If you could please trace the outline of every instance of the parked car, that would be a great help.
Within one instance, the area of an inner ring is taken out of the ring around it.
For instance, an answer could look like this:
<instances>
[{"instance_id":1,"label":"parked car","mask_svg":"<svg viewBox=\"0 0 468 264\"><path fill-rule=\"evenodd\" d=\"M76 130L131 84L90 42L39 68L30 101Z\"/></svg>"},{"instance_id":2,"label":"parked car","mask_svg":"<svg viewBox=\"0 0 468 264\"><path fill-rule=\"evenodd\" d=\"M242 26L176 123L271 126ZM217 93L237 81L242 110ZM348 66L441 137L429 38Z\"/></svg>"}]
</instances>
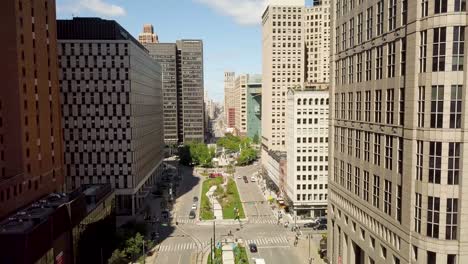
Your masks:
<instances>
[{"instance_id":1,"label":"parked car","mask_svg":"<svg viewBox=\"0 0 468 264\"><path fill-rule=\"evenodd\" d=\"M162 211L161 213L161 217L164 218L169 218L170 214L168 211Z\"/></svg>"},{"instance_id":2,"label":"parked car","mask_svg":"<svg viewBox=\"0 0 468 264\"><path fill-rule=\"evenodd\" d=\"M194 203L198 202L198 197L196 196L193 197L193 201Z\"/></svg>"},{"instance_id":3,"label":"parked car","mask_svg":"<svg viewBox=\"0 0 468 264\"><path fill-rule=\"evenodd\" d=\"M209 178L223 177L221 176L223 176L222 173L210 173Z\"/></svg>"},{"instance_id":4,"label":"parked car","mask_svg":"<svg viewBox=\"0 0 468 264\"><path fill-rule=\"evenodd\" d=\"M302 226L305 228L312 228L317 225L316 224L315 222L309 222L311 223L306 223Z\"/></svg>"},{"instance_id":5,"label":"parked car","mask_svg":"<svg viewBox=\"0 0 468 264\"><path fill-rule=\"evenodd\" d=\"M196 211L195 210L191 210L189 214L189 219L195 219L196 217Z\"/></svg>"},{"instance_id":6,"label":"parked car","mask_svg":"<svg viewBox=\"0 0 468 264\"><path fill-rule=\"evenodd\" d=\"M255 182L256 180L256 179L253 175L251 178L251 182Z\"/></svg>"},{"instance_id":7,"label":"parked car","mask_svg":"<svg viewBox=\"0 0 468 264\"><path fill-rule=\"evenodd\" d=\"M254 243L253 243L249 244L249 246L250 252L254 253L258 252L258 249L256 244Z\"/></svg>"},{"instance_id":8,"label":"parked car","mask_svg":"<svg viewBox=\"0 0 468 264\"><path fill-rule=\"evenodd\" d=\"M242 177L243 176L239 175L238 174L237 179L241 179Z\"/></svg>"},{"instance_id":9,"label":"parked car","mask_svg":"<svg viewBox=\"0 0 468 264\"><path fill-rule=\"evenodd\" d=\"M192 203L194 204L192 205L191 210L197 210L197 204L196 203Z\"/></svg>"},{"instance_id":10,"label":"parked car","mask_svg":"<svg viewBox=\"0 0 468 264\"><path fill-rule=\"evenodd\" d=\"M246 176L243 176L243 179L245 183L248 183L248 180Z\"/></svg>"},{"instance_id":11,"label":"parked car","mask_svg":"<svg viewBox=\"0 0 468 264\"><path fill-rule=\"evenodd\" d=\"M325 224L320 224L316 226L312 229L317 230L326 230L327 229L327 225Z\"/></svg>"}]
</instances>

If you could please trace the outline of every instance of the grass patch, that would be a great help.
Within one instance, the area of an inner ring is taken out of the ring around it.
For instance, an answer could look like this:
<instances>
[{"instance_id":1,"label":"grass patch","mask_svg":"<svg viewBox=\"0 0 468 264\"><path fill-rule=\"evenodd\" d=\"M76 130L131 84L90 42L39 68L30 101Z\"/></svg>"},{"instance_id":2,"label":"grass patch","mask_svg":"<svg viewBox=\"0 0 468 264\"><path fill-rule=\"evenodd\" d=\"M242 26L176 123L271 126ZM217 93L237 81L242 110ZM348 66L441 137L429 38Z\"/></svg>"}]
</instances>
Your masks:
<instances>
[{"instance_id":1,"label":"grass patch","mask_svg":"<svg viewBox=\"0 0 468 264\"><path fill-rule=\"evenodd\" d=\"M201 201L200 210L200 215L202 220L210 220L214 219L214 215L212 209L212 205L209 200L209 199L206 195L206 194L209 190L211 186L218 185L222 184L224 178L220 177L216 177L218 178L213 178L207 179L203 182L202 187Z\"/></svg>"},{"instance_id":2,"label":"grass patch","mask_svg":"<svg viewBox=\"0 0 468 264\"><path fill-rule=\"evenodd\" d=\"M239 246L234 249L235 263L236 264L247 264L249 263L247 253L245 247L241 247Z\"/></svg>"},{"instance_id":3,"label":"grass patch","mask_svg":"<svg viewBox=\"0 0 468 264\"><path fill-rule=\"evenodd\" d=\"M219 200L222 207L223 214L223 218L226 219L234 219L235 217L234 208L237 208L239 210L239 214L240 218L245 218L245 216L242 204L240 198L238 190L236 184L234 180L230 178L228 181L227 187L225 192L221 199L217 199Z\"/></svg>"},{"instance_id":4,"label":"grass patch","mask_svg":"<svg viewBox=\"0 0 468 264\"><path fill-rule=\"evenodd\" d=\"M223 263L222 258L222 249L220 249L216 248L215 251L214 259L213 264L221 264ZM211 259L212 254L211 252L207 261L208 264L212 264Z\"/></svg>"}]
</instances>

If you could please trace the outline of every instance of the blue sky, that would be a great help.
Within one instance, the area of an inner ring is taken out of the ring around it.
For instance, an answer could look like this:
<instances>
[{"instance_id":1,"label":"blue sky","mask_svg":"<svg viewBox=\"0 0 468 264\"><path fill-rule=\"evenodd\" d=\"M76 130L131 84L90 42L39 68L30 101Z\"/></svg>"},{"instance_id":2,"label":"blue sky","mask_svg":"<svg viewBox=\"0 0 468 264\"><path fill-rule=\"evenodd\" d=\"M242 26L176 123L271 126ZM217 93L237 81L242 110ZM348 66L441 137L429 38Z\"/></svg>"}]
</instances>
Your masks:
<instances>
[{"instance_id":1,"label":"blue sky","mask_svg":"<svg viewBox=\"0 0 468 264\"><path fill-rule=\"evenodd\" d=\"M189 38L198 38L204 40L204 53L205 87L210 97L220 102L223 98L223 82L225 70L231 70L237 73L261 73L261 16L266 0L57 0L57 17L63 19L70 18L74 16L90 16L114 19L136 37L142 30L142 25L146 23L153 24L161 42L174 42L178 39Z\"/></svg>"}]
</instances>

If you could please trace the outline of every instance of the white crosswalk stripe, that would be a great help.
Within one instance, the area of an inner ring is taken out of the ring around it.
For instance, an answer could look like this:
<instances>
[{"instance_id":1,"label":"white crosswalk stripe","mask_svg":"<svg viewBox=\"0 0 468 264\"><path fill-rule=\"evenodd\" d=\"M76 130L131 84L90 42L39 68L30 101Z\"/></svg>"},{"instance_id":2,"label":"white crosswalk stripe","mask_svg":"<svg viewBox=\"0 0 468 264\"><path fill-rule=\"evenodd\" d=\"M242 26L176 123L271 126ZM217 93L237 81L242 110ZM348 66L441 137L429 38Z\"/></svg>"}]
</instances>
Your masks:
<instances>
[{"instance_id":1,"label":"white crosswalk stripe","mask_svg":"<svg viewBox=\"0 0 468 264\"><path fill-rule=\"evenodd\" d=\"M271 216L251 216L253 217L249 217L249 223L258 224L277 224L277 220L275 217Z\"/></svg>"},{"instance_id":2,"label":"white crosswalk stripe","mask_svg":"<svg viewBox=\"0 0 468 264\"><path fill-rule=\"evenodd\" d=\"M276 245L289 246L289 242L287 238L282 236L280 237L266 237L254 239L250 239L246 240L246 244L248 245L249 244L254 243L258 246L263 245Z\"/></svg>"},{"instance_id":3,"label":"white crosswalk stripe","mask_svg":"<svg viewBox=\"0 0 468 264\"><path fill-rule=\"evenodd\" d=\"M194 242L190 242L192 243L184 243L165 245L161 245L159 249L160 252L165 252L184 251L193 251L198 249L197 244ZM202 248L206 246L211 242L207 241L204 241L203 243L202 241L201 248Z\"/></svg>"},{"instance_id":4,"label":"white crosswalk stripe","mask_svg":"<svg viewBox=\"0 0 468 264\"><path fill-rule=\"evenodd\" d=\"M173 223L177 222L176 221L181 224L193 224L197 222L197 220L195 219L191 219L187 217L178 217L172 220Z\"/></svg>"}]
</instances>

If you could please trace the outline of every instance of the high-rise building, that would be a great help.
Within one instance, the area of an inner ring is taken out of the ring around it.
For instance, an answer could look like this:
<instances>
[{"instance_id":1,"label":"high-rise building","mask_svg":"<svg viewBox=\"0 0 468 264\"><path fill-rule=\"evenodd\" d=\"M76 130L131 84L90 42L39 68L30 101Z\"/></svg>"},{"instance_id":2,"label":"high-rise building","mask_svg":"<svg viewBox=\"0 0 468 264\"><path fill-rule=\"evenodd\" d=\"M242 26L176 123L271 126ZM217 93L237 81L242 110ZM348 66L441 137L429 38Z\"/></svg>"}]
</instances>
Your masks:
<instances>
[{"instance_id":1,"label":"high-rise building","mask_svg":"<svg viewBox=\"0 0 468 264\"><path fill-rule=\"evenodd\" d=\"M56 38L55 1L51 0L38 1L26 0L17 0L3 2L0 13L2 18L1 26L2 38L0 53L2 58L0 69L2 84L0 91L0 219L12 212L54 191L62 191L64 182L63 169L62 139L57 62L57 42Z\"/></svg>"},{"instance_id":2,"label":"high-rise building","mask_svg":"<svg viewBox=\"0 0 468 264\"><path fill-rule=\"evenodd\" d=\"M261 75L255 74L257 75L250 75L247 83L246 94L247 94L246 98L247 104L247 136L251 139L257 138L260 143L261 133L261 99L262 93L261 89L262 85L262 80Z\"/></svg>"},{"instance_id":3,"label":"high-rise building","mask_svg":"<svg viewBox=\"0 0 468 264\"><path fill-rule=\"evenodd\" d=\"M75 18L71 20L57 20L59 45L58 49L62 103L64 143L64 152L68 187L73 189L85 184L111 183L112 187L116 189L116 212L120 215L134 215L143 204L144 199L162 171L163 150L164 146L163 135L162 76L160 65L151 58L146 49L115 21L96 18Z\"/></svg>"},{"instance_id":4,"label":"high-rise building","mask_svg":"<svg viewBox=\"0 0 468 264\"><path fill-rule=\"evenodd\" d=\"M157 34L154 33L154 29L152 24L145 24L143 27L143 32L139 34L139 42L142 43L159 43L159 40Z\"/></svg>"},{"instance_id":5,"label":"high-rise building","mask_svg":"<svg viewBox=\"0 0 468 264\"><path fill-rule=\"evenodd\" d=\"M164 140L167 145L172 145L180 143L195 141L204 141L205 133L204 101L203 54L203 42L200 40L179 40L174 43L142 42L140 37L140 42L147 48L151 57L157 61L162 66L164 115ZM149 25L145 25L143 34L146 32Z\"/></svg>"},{"instance_id":6,"label":"high-rise building","mask_svg":"<svg viewBox=\"0 0 468 264\"><path fill-rule=\"evenodd\" d=\"M288 89L325 89L329 85L330 33L330 24L329 20L330 0L314 1L312 6L306 5L306 0L271 0L262 16L263 32L263 41L262 108L269 111L262 111L262 157L266 157L269 153L286 152L286 143L292 135L286 133L286 123L288 112L286 108ZM268 159L261 159L266 178L274 177L275 172L268 169L272 167L267 165ZM278 185L279 196L285 195L284 190ZM282 181L271 179L275 183Z\"/></svg>"},{"instance_id":7,"label":"high-rise building","mask_svg":"<svg viewBox=\"0 0 468 264\"><path fill-rule=\"evenodd\" d=\"M462 164L468 146L464 140L467 108L462 105L466 102L466 82L467 70L465 66L466 1L420 1L373 0L369 1L335 1L332 12L332 68L330 152L329 211L328 233L329 257L332 263L422 263L426 264L445 263L468 263L468 250L464 228L468 226L468 216L462 212L468 184L463 181L467 172Z\"/></svg>"},{"instance_id":8,"label":"high-rise building","mask_svg":"<svg viewBox=\"0 0 468 264\"><path fill-rule=\"evenodd\" d=\"M233 72L225 72L224 75L224 111L226 122L226 127L229 128L234 128L236 124L235 123L235 100L234 96L235 82L235 73Z\"/></svg>"},{"instance_id":9,"label":"high-rise building","mask_svg":"<svg viewBox=\"0 0 468 264\"><path fill-rule=\"evenodd\" d=\"M291 206L296 216L308 218L313 217L324 216L327 208L328 170L328 128L329 96L328 85L324 85L323 89L318 88L312 89L292 89L288 91L286 130L287 135L286 139L287 147L287 174L285 183L285 199L287 204Z\"/></svg>"},{"instance_id":10,"label":"high-rise building","mask_svg":"<svg viewBox=\"0 0 468 264\"><path fill-rule=\"evenodd\" d=\"M247 132L247 102L246 98L247 82L249 78L249 74L239 74L235 79L234 89L233 93L233 97L235 112L235 126L237 133L241 136L245 136Z\"/></svg>"},{"instance_id":11,"label":"high-rise building","mask_svg":"<svg viewBox=\"0 0 468 264\"><path fill-rule=\"evenodd\" d=\"M185 39L176 41L178 58L177 63L178 77L178 91L180 99L179 108L179 136L180 140L185 143L190 142L204 142L205 138L204 115L204 78L203 45L202 40L194 40Z\"/></svg>"},{"instance_id":12,"label":"high-rise building","mask_svg":"<svg viewBox=\"0 0 468 264\"><path fill-rule=\"evenodd\" d=\"M179 142L178 111L177 88L178 79L177 78L177 48L175 43L142 43L148 50L151 57L157 61L162 66L162 77L163 99L164 108L163 112L164 132L164 138L165 144L169 145L178 144Z\"/></svg>"}]
</instances>

